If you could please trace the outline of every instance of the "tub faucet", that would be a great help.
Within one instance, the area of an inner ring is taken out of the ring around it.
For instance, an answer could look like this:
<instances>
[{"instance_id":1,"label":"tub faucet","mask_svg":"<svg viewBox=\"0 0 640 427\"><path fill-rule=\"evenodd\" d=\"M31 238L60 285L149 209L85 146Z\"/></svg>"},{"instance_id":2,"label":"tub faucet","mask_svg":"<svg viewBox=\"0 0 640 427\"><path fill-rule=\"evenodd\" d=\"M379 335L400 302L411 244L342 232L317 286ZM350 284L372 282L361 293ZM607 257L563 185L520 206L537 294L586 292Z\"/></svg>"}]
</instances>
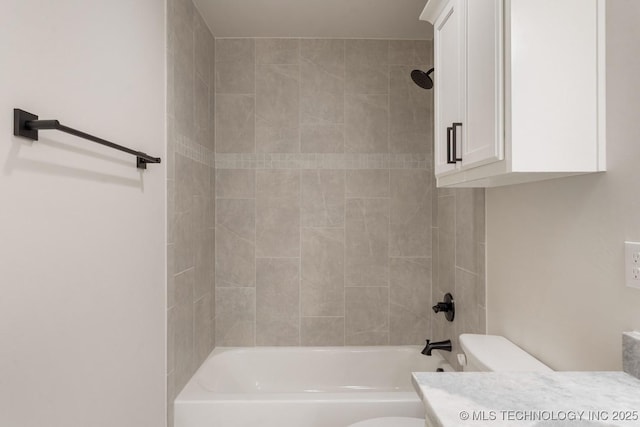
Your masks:
<instances>
[{"instance_id":1,"label":"tub faucet","mask_svg":"<svg viewBox=\"0 0 640 427\"><path fill-rule=\"evenodd\" d=\"M430 342L430 340L426 340L426 344L425 348L420 352L424 355L431 356L433 350L442 350L452 352L452 347L450 340L441 341L437 342Z\"/></svg>"}]
</instances>

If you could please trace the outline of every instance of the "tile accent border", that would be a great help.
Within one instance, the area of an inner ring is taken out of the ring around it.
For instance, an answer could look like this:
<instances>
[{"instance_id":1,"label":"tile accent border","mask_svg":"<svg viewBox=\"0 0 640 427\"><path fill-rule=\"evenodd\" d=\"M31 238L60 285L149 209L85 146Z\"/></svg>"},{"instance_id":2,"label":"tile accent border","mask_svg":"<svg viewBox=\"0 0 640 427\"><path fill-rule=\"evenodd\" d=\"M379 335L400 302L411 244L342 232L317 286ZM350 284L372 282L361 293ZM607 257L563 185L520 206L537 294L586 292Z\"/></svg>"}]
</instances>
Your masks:
<instances>
[{"instance_id":1,"label":"tile accent border","mask_svg":"<svg viewBox=\"0 0 640 427\"><path fill-rule=\"evenodd\" d=\"M633 332L624 332L622 338L623 371L640 379L640 332L635 331Z\"/></svg>"},{"instance_id":2,"label":"tile accent border","mask_svg":"<svg viewBox=\"0 0 640 427\"><path fill-rule=\"evenodd\" d=\"M214 151L197 143L186 137L181 135L176 136L176 143L175 152L178 154L196 162L206 165L213 168L215 164L215 155Z\"/></svg>"},{"instance_id":3,"label":"tile accent border","mask_svg":"<svg viewBox=\"0 0 640 427\"><path fill-rule=\"evenodd\" d=\"M333 169L337 170L350 169L431 169L431 162L427 160L427 154L422 153L418 154L410 153L397 154L377 153L332 153L328 154L323 153L217 153L215 159L215 169L303 169L307 170L324 169Z\"/></svg>"}]
</instances>

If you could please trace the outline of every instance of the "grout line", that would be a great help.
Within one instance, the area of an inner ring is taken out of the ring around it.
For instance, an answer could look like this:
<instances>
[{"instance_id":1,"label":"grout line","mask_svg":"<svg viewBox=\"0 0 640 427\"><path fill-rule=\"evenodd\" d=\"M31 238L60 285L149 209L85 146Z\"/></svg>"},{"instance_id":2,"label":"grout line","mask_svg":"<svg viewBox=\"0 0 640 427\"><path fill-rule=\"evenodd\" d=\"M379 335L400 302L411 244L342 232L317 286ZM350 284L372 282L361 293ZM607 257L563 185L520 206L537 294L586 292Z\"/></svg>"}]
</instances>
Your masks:
<instances>
[{"instance_id":1,"label":"grout line","mask_svg":"<svg viewBox=\"0 0 640 427\"><path fill-rule=\"evenodd\" d=\"M389 170L388 175L389 201L388 205L389 213L389 218L387 238L387 256L388 274L387 281L388 288L387 327L387 344L391 343L391 327L390 323L391 319L391 242L391 199L392 195L391 178L391 170ZM391 100L391 77L390 54L391 46L389 41L387 41L387 153L391 153Z\"/></svg>"},{"instance_id":2,"label":"grout line","mask_svg":"<svg viewBox=\"0 0 640 427\"><path fill-rule=\"evenodd\" d=\"M479 278L480 277L479 273L474 272L464 268L460 267L456 265L455 267L454 265L454 269L456 269L466 273L470 274Z\"/></svg>"},{"instance_id":3,"label":"grout line","mask_svg":"<svg viewBox=\"0 0 640 427\"><path fill-rule=\"evenodd\" d=\"M299 170L299 250L298 291L298 346L302 346L302 279L303 275L302 264L302 230L302 172ZM298 87L298 151L302 152L301 131L302 125L301 121L302 87L301 44L299 38L297 41L297 53Z\"/></svg>"},{"instance_id":4,"label":"grout line","mask_svg":"<svg viewBox=\"0 0 640 427\"><path fill-rule=\"evenodd\" d=\"M257 305L258 301L257 296L258 292L257 269L257 259L256 255L257 251L257 205L258 201L257 186L257 172L253 172L255 197L254 200L254 253L253 257L254 269L254 285L255 289L253 298L254 302L253 319L254 326L253 345L255 347L257 343ZM257 136L256 132L257 116L257 66L256 47L255 40L253 40L254 83L253 97L254 103L254 155L257 151Z\"/></svg>"},{"instance_id":5,"label":"grout line","mask_svg":"<svg viewBox=\"0 0 640 427\"><path fill-rule=\"evenodd\" d=\"M347 322L346 297L346 267L347 227L347 205L348 199L346 198L347 190L347 177L346 168L343 169L344 210L344 216L343 220L344 228L343 251L343 315L344 319L343 324L343 346L347 345L347 330L346 326ZM343 115L342 119L343 133L343 155L346 155L347 135L346 104L346 40L342 43L343 51Z\"/></svg>"}]
</instances>

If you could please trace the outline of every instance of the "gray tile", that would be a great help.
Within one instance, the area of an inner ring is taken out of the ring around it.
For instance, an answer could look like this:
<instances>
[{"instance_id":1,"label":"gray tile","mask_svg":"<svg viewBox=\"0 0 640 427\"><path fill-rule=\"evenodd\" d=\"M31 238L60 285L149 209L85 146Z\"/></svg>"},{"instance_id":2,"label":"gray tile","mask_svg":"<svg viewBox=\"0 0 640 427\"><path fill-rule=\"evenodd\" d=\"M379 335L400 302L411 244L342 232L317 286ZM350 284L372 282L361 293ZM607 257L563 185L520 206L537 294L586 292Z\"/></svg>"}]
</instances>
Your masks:
<instances>
[{"instance_id":1,"label":"gray tile","mask_svg":"<svg viewBox=\"0 0 640 427\"><path fill-rule=\"evenodd\" d=\"M439 270L438 272L440 255L439 252L439 229L436 227L432 227L431 237L432 257L431 256L432 264L432 276L433 292L435 293L437 289L437 285L439 282Z\"/></svg>"},{"instance_id":2,"label":"gray tile","mask_svg":"<svg viewBox=\"0 0 640 427\"><path fill-rule=\"evenodd\" d=\"M484 242L484 189L457 189L455 197L455 219L456 229L455 233L456 245L456 266L475 273L479 272L477 249L478 251L478 243Z\"/></svg>"},{"instance_id":3,"label":"gray tile","mask_svg":"<svg viewBox=\"0 0 640 427\"><path fill-rule=\"evenodd\" d=\"M344 331L344 317L303 317L301 323L301 345L306 346L343 346L345 342Z\"/></svg>"},{"instance_id":4,"label":"gray tile","mask_svg":"<svg viewBox=\"0 0 640 427\"><path fill-rule=\"evenodd\" d=\"M258 199L256 203L256 255L259 257L298 257L300 249L300 206L299 199Z\"/></svg>"},{"instance_id":5,"label":"gray tile","mask_svg":"<svg viewBox=\"0 0 640 427\"><path fill-rule=\"evenodd\" d=\"M194 125L195 141L199 144L210 149L214 149L213 142L213 138L210 134L210 130L209 121L211 116L209 109L209 88L204 82L201 77L196 77L195 80L194 105Z\"/></svg>"},{"instance_id":6,"label":"gray tile","mask_svg":"<svg viewBox=\"0 0 640 427\"><path fill-rule=\"evenodd\" d=\"M344 41L333 39L301 39L301 69L300 116L301 124L312 124L319 125L344 123L344 75L345 71L344 58Z\"/></svg>"},{"instance_id":7,"label":"gray tile","mask_svg":"<svg viewBox=\"0 0 640 427\"><path fill-rule=\"evenodd\" d=\"M623 361L623 371L640 379L640 332L625 332L623 335L622 345Z\"/></svg>"},{"instance_id":8,"label":"gray tile","mask_svg":"<svg viewBox=\"0 0 640 427\"><path fill-rule=\"evenodd\" d=\"M222 95L218 94L216 98L216 118L215 116L216 138L215 142L216 148L216 152L223 153L251 153L255 152L255 113L254 115L255 100L253 95Z\"/></svg>"},{"instance_id":9,"label":"gray tile","mask_svg":"<svg viewBox=\"0 0 640 427\"><path fill-rule=\"evenodd\" d=\"M256 233L256 253L258 257L299 257L300 243L300 172L296 170L262 170L257 172Z\"/></svg>"},{"instance_id":10,"label":"gray tile","mask_svg":"<svg viewBox=\"0 0 640 427\"><path fill-rule=\"evenodd\" d=\"M479 288L480 292L479 297L479 302L482 306L487 307L486 298L486 244L482 243L477 243L477 260L478 272Z\"/></svg>"},{"instance_id":11,"label":"gray tile","mask_svg":"<svg viewBox=\"0 0 640 427\"><path fill-rule=\"evenodd\" d=\"M389 345L389 287L347 287L346 292L345 345Z\"/></svg>"},{"instance_id":12,"label":"gray tile","mask_svg":"<svg viewBox=\"0 0 640 427\"><path fill-rule=\"evenodd\" d=\"M256 310L255 301L255 288L223 288L216 288L215 328L216 334L216 345L221 346L255 346L255 314Z\"/></svg>"},{"instance_id":13,"label":"gray tile","mask_svg":"<svg viewBox=\"0 0 640 427\"><path fill-rule=\"evenodd\" d=\"M212 189L210 187L210 167L202 163L193 161L192 165L194 177L194 195L205 197L210 197Z\"/></svg>"},{"instance_id":14,"label":"gray tile","mask_svg":"<svg viewBox=\"0 0 640 427\"><path fill-rule=\"evenodd\" d=\"M212 293L208 293L194 303L194 352L196 365L200 366L213 349L213 335L214 337L213 320L211 310Z\"/></svg>"},{"instance_id":15,"label":"gray tile","mask_svg":"<svg viewBox=\"0 0 640 427\"><path fill-rule=\"evenodd\" d=\"M216 246L215 279L217 287L230 287L235 286L242 287L253 286L255 282L255 201L250 199L240 200L218 199L216 209L216 230L215 234Z\"/></svg>"},{"instance_id":16,"label":"gray tile","mask_svg":"<svg viewBox=\"0 0 640 427\"><path fill-rule=\"evenodd\" d=\"M180 44L179 48L174 55L173 80L173 106L175 117L175 130L177 135L184 136L192 139L194 136L194 91L195 81L194 58L193 33L189 30L185 35L187 38L184 43Z\"/></svg>"},{"instance_id":17,"label":"gray tile","mask_svg":"<svg viewBox=\"0 0 640 427\"><path fill-rule=\"evenodd\" d=\"M456 189L454 188L437 188L437 197L441 197L452 196L455 194Z\"/></svg>"},{"instance_id":18,"label":"gray tile","mask_svg":"<svg viewBox=\"0 0 640 427\"><path fill-rule=\"evenodd\" d=\"M438 197L437 214L437 218L438 228L442 231L453 235L455 231L456 206L455 197L453 196Z\"/></svg>"},{"instance_id":19,"label":"gray tile","mask_svg":"<svg viewBox=\"0 0 640 427\"><path fill-rule=\"evenodd\" d=\"M258 64L299 64L299 59L300 43L299 39L281 38L260 38L255 40L256 62Z\"/></svg>"},{"instance_id":20,"label":"gray tile","mask_svg":"<svg viewBox=\"0 0 640 427\"><path fill-rule=\"evenodd\" d=\"M389 127L389 150L393 153L431 153L433 121L433 91L425 90L414 84L410 77L413 66L390 66Z\"/></svg>"},{"instance_id":21,"label":"gray tile","mask_svg":"<svg viewBox=\"0 0 640 427\"><path fill-rule=\"evenodd\" d=\"M242 239L251 242L255 242L255 214L254 210L255 202L250 199L218 199L216 207L216 225L219 230L225 229Z\"/></svg>"},{"instance_id":22,"label":"gray tile","mask_svg":"<svg viewBox=\"0 0 640 427\"><path fill-rule=\"evenodd\" d=\"M444 316L432 316L432 333L430 337L424 337L434 341L441 341L449 339L452 341L452 352L441 352L447 362L452 366L458 370L462 370L458 363L456 354L460 352L457 337L457 323L447 321ZM442 294L439 296L434 296L433 300L441 301ZM422 345L426 344L424 340L421 344Z\"/></svg>"},{"instance_id":23,"label":"gray tile","mask_svg":"<svg viewBox=\"0 0 640 427\"><path fill-rule=\"evenodd\" d=\"M320 124L318 125L301 125L300 143L301 145L300 151L304 153L344 153L344 124Z\"/></svg>"},{"instance_id":24,"label":"gray tile","mask_svg":"<svg viewBox=\"0 0 640 427\"><path fill-rule=\"evenodd\" d=\"M389 275L388 243L389 229L389 199L348 199L346 205L346 234L345 257L345 277L347 285L378 286L387 286Z\"/></svg>"},{"instance_id":25,"label":"gray tile","mask_svg":"<svg viewBox=\"0 0 640 427\"><path fill-rule=\"evenodd\" d=\"M345 98L345 152L354 153L388 153L388 120L389 100L388 95L379 95L347 94Z\"/></svg>"},{"instance_id":26,"label":"gray tile","mask_svg":"<svg viewBox=\"0 0 640 427\"><path fill-rule=\"evenodd\" d=\"M440 291L439 294L449 292L453 293L455 289L455 242L453 233L449 233L440 228L438 230L438 262L437 267L438 275L437 282L434 282L434 286Z\"/></svg>"},{"instance_id":27,"label":"gray tile","mask_svg":"<svg viewBox=\"0 0 640 427\"><path fill-rule=\"evenodd\" d=\"M465 333L485 333L482 327L484 321L480 318L485 315L481 305L480 294L480 284L477 276L461 269L455 268L455 291L454 295L456 307L456 316L457 330L458 334Z\"/></svg>"},{"instance_id":28,"label":"gray tile","mask_svg":"<svg viewBox=\"0 0 640 427\"><path fill-rule=\"evenodd\" d=\"M346 170L346 197L351 198L369 198L390 197L390 177L388 169L364 169L360 170Z\"/></svg>"},{"instance_id":29,"label":"gray tile","mask_svg":"<svg viewBox=\"0 0 640 427\"><path fill-rule=\"evenodd\" d=\"M421 344L431 336L432 301L431 296L431 258L392 258L390 264L390 345L414 345Z\"/></svg>"},{"instance_id":30,"label":"gray tile","mask_svg":"<svg viewBox=\"0 0 640 427\"><path fill-rule=\"evenodd\" d=\"M255 191L256 171L245 169L216 169L216 179L215 188L216 198L223 199L232 199L255 198Z\"/></svg>"},{"instance_id":31,"label":"gray tile","mask_svg":"<svg viewBox=\"0 0 640 427\"><path fill-rule=\"evenodd\" d=\"M197 192L195 180L195 162L181 155L177 154L175 158L175 168L174 201L175 205L174 207L177 213L190 212L192 208L193 197Z\"/></svg>"},{"instance_id":32,"label":"gray tile","mask_svg":"<svg viewBox=\"0 0 640 427\"><path fill-rule=\"evenodd\" d=\"M260 170L256 172L257 178L257 199L292 199L299 200L300 196L300 171L296 170Z\"/></svg>"},{"instance_id":33,"label":"gray tile","mask_svg":"<svg viewBox=\"0 0 640 427\"><path fill-rule=\"evenodd\" d=\"M167 180L171 181L175 180L175 153L177 141L175 126L175 119L168 111L167 120L167 153L166 158L162 160L166 165L167 169Z\"/></svg>"},{"instance_id":34,"label":"gray tile","mask_svg":"<svg viewBox=\"0 0 640 427\"><path fill-rule=\"evenodd\" d=\"M301 310L302 316L344 316L344 230L333 228L303 228L302 235L302 262L301 299Z\"/></svg>"},{"instance_id":35,"label":"gray tile","mask_svg":"<svg viewBox=\"0 0 640 427\"><path fill-rule=\"evenodd\" d=\"M192 268L176 276L176 303L174 307L174 335L173 342L175 346L175 364L176 384L179 390L185 385L195 370L194 339L194 311L193 298L194 276Z\"/></svg>"},{"instance_id":36,"label":"gray tile","mask_svg":"<svg viewBox=\"0 0 640 427\"><path fill-rule=\"evenodd\" d=\"M420 65L425 65L429 68L431 68L433 63L433 42L428 40L389 40L389 63L392 65L411 65L415 66Z\"/></svg>"},{"instance_id":37,"label":"gray tile","mask_svg":"<svg viewBox=\"0 0 640 427\"><path fill-rule=\"evenodd\" d=\"M177 394L175 383L175 372L171 372L171 373L167 375L167 427L174 427L174 401Z\"/></svg>"},{"instance_id":38,"label":"gray tile","mask_svg":"<svg viewBox=\"0 0 640 427\"><path fill-rule=\"evenodd\" d=\"M194 240L195 232L193 225L193 216L190 211L183 213L176 213L176 224L175 226L176 236L174 248L175 254L175 269L176 273L179 273L194 267L194 257L195 253L193 244Z\"/></svg>"},{"instance_id":39,"label":"gray tile","mask_svg":"<svg viewBox=\"0 0 640 427\"><path fill-rule=\"evenodd\" d=\"M210 71L213 66L214 59L212 55L214 51L214 39L206 24L196 9L194 16L194 32L195 62L195 69L196 75L203 79L208 84Z\"/></svg>"},{"instance_id":40,"label":"gray tile","mask_svg":"<svg viewBox=\"0 0 640 427\"><path fill-rule=\"evenodd\" d=\"M212 95L215 94L215 85L216 75L215 71L216 67L216 43L215 38L210 47L211 49L210 55L211 59L209 74L209 86L211 90Z\"/></svg>"},{"instance_id":41,"label":"gray tile","mask_svg":"<svg viewBox=\"0 0 640 427\"><path fill-rule=\"evenodd\" d=\"M254 39L248 38L242 39L216 39L215 44L215 85L216 93L223 94L252 94L255 90L255 43Z\"/></svg>"},{"instance_id":42,"label":"gray tile","mask_svg":"<svg viewBox=\"0 0 640 427\"><path fill-rule=\"evenodd\" d=\"M192 207L192 213L194 232L194 238L199 238L198 234L203 230L209 228L207 222L207 218L208 214L207 210L208 206L208 202L205 197L199 196L193 196Z\"/></svg>"},{"instance_id":43,"label":"gray tile","mask_svg":"<svg viewBox=\"0 0 640 427\"><path fill-rule=\"evenodd\" d=\"M167 308L172 307L175 303L175 281L174 277L176 273L175 268L175 248L173 244L168 244L167 247Z\"/></svg>"},{"instance_id":44,"label":"gray tile","mask_svg":"<svg viewBox=\"0 0 640 427\"><path fill-rule=\"evenodd\" d=\"M191 43L193 38L193 18L196 11L191 0L172 0L166 5L171 13L168 13L168 26L169 38L175 46L176 50L184 49L184 44Z\"/></svg>"},{"instance_id":45,"label":"gray tile","mask_svg":"<svg viewBox=\"0 0 640 427\"><path fill-rule=\"evenodd\" d=\"M168 47L166 63L166 78L167 82L166 91L166 104L167 120L175 121L175 72L176 64L175 55L172 50ZM169 131L168 134L168 146L171 147L172 138L169 138ZM171 125L174 126L175 122Z\"/></svg>"},{"instance_id":46,"label":"gray tile","mask_svg":"<svg viewBox=\"0 0 640 427\"><path fill-rule=\"evenodd\" d=\"M373 94L387 94L389 91L389 76L388 72L389 42L384 40L348 39L345 43L346 87L346 93Z\"/></svg>"},{"instance_id":47,"label":"gray tile","mask_svg":"<svg viewBox=\"0 0 640 427\"><path fill-rule=\"evenodd\" d=\"M299 136L299 90L300 86L298 65L258 65L256 79L256 148L258 152L279 153L300 152Z\"/></svg>"},{"instance_id":48,"label":"gray tile","mask_svg":"<svg viewBox=\"0 0 640 427\"><path fill-rule=\"evenodd\" d=\"M429 171L417 169L409 170L391 170L391 207L389 252L391 256L412 257L420 257L431 256L431 213L432 209L431 184L432 178Z\"/></svg>"},{"instance_id":49,"label":"gray tile","mask_svg":"<svg viewBox=\"0 0 640 427\"><path fill-rule=\"evenodd\" d=\"M198 300L211 291L211 288L215 280L214 273L215 257L214 259L215 235L214 230L210 229L202 230L198 231L194 244L195 248L195 260L194 264L195 270L195 277L194 300Z\"/></svg>"},{"instance_id":50,"label":"gray tile","mask_svg":"<svg viewBox=\"0 0 640 427\"><path fill-rule=\"evenodd\" d=\"M313 227L329 227L344 226L345 202L345 180L343 171L333 170L303 170L301 173L301 220L302 226Z\"/></svg>"},{"instance_id":51,"label":"gray tile","mask_svg":"<svg viewBox=\"0 0 640 427\"><path fill-rule=\"evenodd\" d=\"M256 118L256 151L260 153L295 153L300 151L300 132L297 123L292 123L292 126L275 124L269 122L262 118Z\"/></svg>"},{"instance_id":52,"label":"gray tile","mask_svg":"<svg viewBox=\"0 0 640 427\"><path fill-rule=\"evenodd\" d=\"M256 345L267 346L280 346L285 345L294 346L300 344L300 289L299 258L281 259L260 259L256 260L257 279L256 288Z\"/></svg>"},{"instance_id":53,"label":"gray tile","mask_svg":"<svg viewBox=\"0 0 640 427\"><path fill-rule=\"evenodd\" d=\"M300 39L300 51L301 59L315 65L319 68L325 70L328 74L338 76L343 76L345 69L345 41L340 39Z\"/></svg>"},{"instance_id":54,"label":"gray tile","mask_svg":"<svg viewBox=\"0 0 640 427\"><path fill-rule=\"evenodd\" d=\"M167 372L170 373L174 371L175 367L175 353L176 345L175 347L176 329L176 310L173 306L167 310Z\"/></svg>"}]
</instances>

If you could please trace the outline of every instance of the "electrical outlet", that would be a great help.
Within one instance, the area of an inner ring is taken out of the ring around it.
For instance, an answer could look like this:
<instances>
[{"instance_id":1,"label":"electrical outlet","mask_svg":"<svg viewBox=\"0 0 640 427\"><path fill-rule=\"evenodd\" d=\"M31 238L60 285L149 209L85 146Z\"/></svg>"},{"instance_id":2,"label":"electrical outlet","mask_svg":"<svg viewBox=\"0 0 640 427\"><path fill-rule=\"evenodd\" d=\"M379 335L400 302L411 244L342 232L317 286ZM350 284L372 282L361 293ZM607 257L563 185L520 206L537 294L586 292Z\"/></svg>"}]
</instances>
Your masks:
<instances>
[{"instance_id":1,"label":"electrical outlet","mask_svg":"<svg viewBox=\"0 0 640 427\"><path fill-rule=\"evenodd\" d=\"M640 289L640 243L636 242L625 242L625 271L626 285L629 287Z\"/></svg>"}]
</instances>

